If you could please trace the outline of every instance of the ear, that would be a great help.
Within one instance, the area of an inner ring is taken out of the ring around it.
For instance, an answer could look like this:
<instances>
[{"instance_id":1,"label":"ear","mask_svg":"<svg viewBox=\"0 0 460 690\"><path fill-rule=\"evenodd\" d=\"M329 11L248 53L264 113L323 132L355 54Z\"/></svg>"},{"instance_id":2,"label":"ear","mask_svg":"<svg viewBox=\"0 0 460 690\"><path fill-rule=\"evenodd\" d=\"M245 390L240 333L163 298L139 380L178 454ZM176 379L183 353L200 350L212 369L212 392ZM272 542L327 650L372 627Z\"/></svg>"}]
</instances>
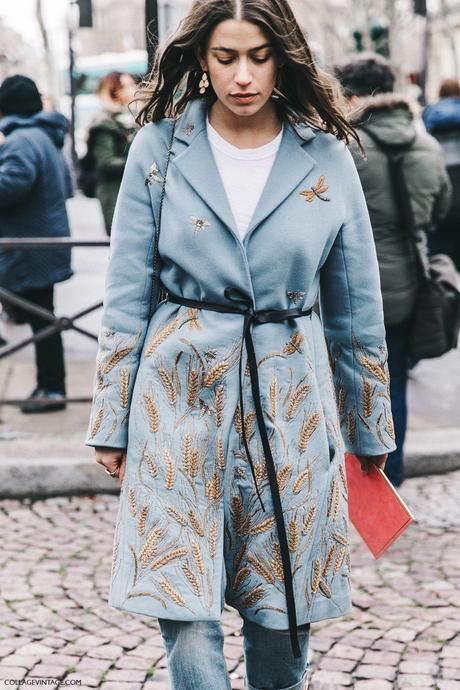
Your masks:
<instances>
[{"instance_id":1,"label":"ear","mask_svg":"<svg viewBox=\"0 0 460 690\"><path fill-rule=\"evenodd\" d=\"M205 57L201 51L197 49L195 52L195 56L197 61L199 64L200 68L204 71L208 71L208 67L207 62Z\"/></svg>"}]
</instances>

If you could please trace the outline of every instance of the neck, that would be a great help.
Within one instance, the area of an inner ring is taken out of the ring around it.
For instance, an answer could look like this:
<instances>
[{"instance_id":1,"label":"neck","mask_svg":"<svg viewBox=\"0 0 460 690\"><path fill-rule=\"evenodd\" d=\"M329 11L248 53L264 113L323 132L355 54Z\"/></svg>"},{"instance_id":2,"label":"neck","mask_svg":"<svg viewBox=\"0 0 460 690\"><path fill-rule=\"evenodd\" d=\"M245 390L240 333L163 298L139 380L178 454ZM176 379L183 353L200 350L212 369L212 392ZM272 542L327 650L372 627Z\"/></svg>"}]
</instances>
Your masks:
<instances>
[{"instance_id":1,"label":"neck","mask_svg":"<svg viewBox=\"0 0 460 690\"><path fill-rule=\"evenodd\" d=\"M280 131L282 122L278 114L274 103L270 100L255 114L247 117L236 115L218 100L211 107L208 115L210 123L217 132L230 143L241 148L254 148L265 144L272 140Z\"/></svg>"}]
</instances>

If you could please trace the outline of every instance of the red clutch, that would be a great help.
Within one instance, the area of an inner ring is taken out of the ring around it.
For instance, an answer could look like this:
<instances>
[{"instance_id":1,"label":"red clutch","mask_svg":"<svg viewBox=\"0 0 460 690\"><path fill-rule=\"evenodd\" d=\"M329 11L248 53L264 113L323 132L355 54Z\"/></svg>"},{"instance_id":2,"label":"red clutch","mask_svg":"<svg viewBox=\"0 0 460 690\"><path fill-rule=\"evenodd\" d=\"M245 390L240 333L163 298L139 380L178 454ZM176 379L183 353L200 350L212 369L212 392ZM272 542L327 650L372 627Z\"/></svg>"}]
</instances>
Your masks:
<instances>
[{"instance_id":1,"label":"red clutch","mask_svg":"<svg viewBox=\"0 0 460 690\"><path fill-rule=\"evenodd\" d=\"M413 521L414 517L409 509L387 478L383 471L376 466L372 466L368 475L362 473L360 462L356 456L346 453L345 459L348 489L348 506L350 520L370 550L375 559L379 558Z\"/></svg>"}]
</instances>

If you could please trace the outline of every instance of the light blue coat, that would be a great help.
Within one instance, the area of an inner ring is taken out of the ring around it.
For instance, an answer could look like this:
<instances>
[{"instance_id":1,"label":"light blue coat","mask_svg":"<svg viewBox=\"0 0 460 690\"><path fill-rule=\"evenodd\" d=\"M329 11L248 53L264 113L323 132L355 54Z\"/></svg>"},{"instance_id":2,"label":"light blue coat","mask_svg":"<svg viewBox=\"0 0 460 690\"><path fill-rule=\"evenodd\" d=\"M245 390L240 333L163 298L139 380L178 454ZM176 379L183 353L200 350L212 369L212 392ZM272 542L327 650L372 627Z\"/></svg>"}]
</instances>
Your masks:
<instances>
[{"instance_id":1,"label":"light blue coat","mask_svg":"<svg viewBox=\"0 0 460 690\"><path fill-rule=\"evenodd\" d=\"M378 269L369 218L355 165L345 145L331 135L303 126L286 125L277 157L247 233L242 243L207 140L204 103L195 99L177 123L171 164L168 172L160 241L162 283L170 292L194 299L228 303L223 289L233 285L252 298L256 310L313 306L321 289L321 315L253 326L264 414L277 471L291 556L298 624L340 616L351 611L347 533L347 495L343 451L376 455L395 449L389 394L389 382ZM152 297L156 308L149 319L152 284L153 242L171 121L165 120L143 127L131 148L115 212L92 410L86 445L127 448L127 465L116 524L109 605L129 611L177 620L218 620L225 600L250 619L268 628L288 629L286 606L276 529L248 375L244 376L245 427L266 512L262 512L244 450L238 403L238 368L243 316L188 308Z\"/></svg>"}]
</instances>

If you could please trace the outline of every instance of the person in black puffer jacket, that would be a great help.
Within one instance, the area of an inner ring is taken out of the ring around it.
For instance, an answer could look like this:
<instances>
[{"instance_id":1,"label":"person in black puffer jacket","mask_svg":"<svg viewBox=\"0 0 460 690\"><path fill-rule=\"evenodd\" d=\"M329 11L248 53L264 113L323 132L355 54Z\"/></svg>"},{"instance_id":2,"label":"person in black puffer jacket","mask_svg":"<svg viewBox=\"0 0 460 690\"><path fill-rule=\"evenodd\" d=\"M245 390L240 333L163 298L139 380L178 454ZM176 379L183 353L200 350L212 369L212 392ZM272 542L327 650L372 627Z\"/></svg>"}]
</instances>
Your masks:
<instances>
[{"instance_id":1,"label":"person in black puffer jacket","mask_svg":"<svg viewBox=\"0 0 460 690\"><path fill-rule=\"evenodd\" d=\"M453 203L447 216L440 224L437 230L430 239L430 247L433 253L444 253L449 255L456 264L456 268L460 271L460 85L458 81L453 79L446 79L441 84L439 94L440 100L425 109L423 117L427 131L438 140L443 149L446 163L453 189Z\"/></svg>"},{"instance_id":2,"label":"person in black puffer jacket","mask_svg":"<svg viewBox=\"0 0 460 690\"><path fill-rule=\"evenodd\" d=\"M393 93L395 78L388 61L379 55L363 53L336 67L336 73L349 100L351 111L350 118L360 136L367 157L363 159L357 146L351 148L360 177L370 214L379 265L383 301L391 387L392 414L395 426L397 449L388 456L384 472L396 487L403 482L403 452L407 421L406 391L408 366L408 323L412 315L419 284L417 270L405 229L401 227L399 212L394 197L387 157L363 127L383 143L390 143L409 147L404 156L404 172L417 227L419 231L421 248L427 259L427 233L448 213L451 197L451 188L444 162L442 149L436 140L428 134L417 130L411 105L403 95Z\"/></svg>"},{"instance_id":3,"label":"person in black puffer jacket","mask_svg":"<svg viewBox=\"0 0 460 690\"><path fill-rule=\"evenodd\" d=\"M67 118L56 112L44 112L39 92L33 80L21 75L14 75L4 80L0 87L0 237L20 238L31 237L65 237L70 235L65 199L72 195L69 171L64 160L62 149L68 126ZM54 313L54 285L70 278L72 274L70 248L23 249L19 248L1 248L0 253L0 286ZM64 355L61 334L57 333L35 343L37 374L37 387L22 405L22 412L35 412L52 411L64 408L66 395ZM34 333L50 324L49 320L15 307L13 313L19 323L29 323Z\"/></svg>"}]
</instances>

